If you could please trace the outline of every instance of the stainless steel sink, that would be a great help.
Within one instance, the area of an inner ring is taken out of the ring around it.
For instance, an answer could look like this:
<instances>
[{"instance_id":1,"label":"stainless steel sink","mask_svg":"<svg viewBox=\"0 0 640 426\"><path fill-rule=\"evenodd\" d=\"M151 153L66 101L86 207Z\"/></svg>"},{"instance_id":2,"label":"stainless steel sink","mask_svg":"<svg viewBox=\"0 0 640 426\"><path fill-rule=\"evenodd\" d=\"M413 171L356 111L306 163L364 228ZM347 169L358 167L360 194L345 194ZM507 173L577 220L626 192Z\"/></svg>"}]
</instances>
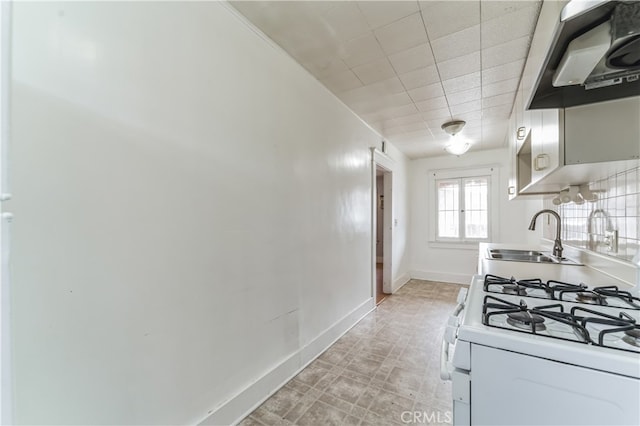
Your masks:
<instances>
[{"instance_id":1,"label":"stainless steel sink","mask_svg":"<svg viewBox=\"0 0 640 426\"><path fill-rule=\"evenodd\" d=\"M489 252L493 254L509 255L520 256L540 256L545 255L544 253L537 251L526 250L504 249L490 249Z\"/></svg>"},{"instance_id":2,"label":"stainless steel sink","mask_svg":"<svg viewBox=\"0 0 640 426\"><path fill-rule=\"evenodd\" d=\"M557 264L580 265L579 263L567 258L559 258L551 255L551 254L538 251L526 250L504 249L488 249L488 258L494 260L512 261L521 262L538 263Z\"/></svg>"}]
</instances>

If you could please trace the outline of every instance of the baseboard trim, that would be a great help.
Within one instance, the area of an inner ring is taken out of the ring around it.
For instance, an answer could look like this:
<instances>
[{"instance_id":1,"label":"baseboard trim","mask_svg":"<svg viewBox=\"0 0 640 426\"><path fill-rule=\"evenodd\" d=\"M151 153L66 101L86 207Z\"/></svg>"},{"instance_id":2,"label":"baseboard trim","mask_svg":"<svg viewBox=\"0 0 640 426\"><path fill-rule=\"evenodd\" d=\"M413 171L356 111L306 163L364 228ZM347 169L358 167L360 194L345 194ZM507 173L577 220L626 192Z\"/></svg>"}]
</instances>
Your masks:
<instances>
[{"instance_id":1,"label":"baseboard trim","mask_svg":"<svg viewBox=\"0 0 640 426\"><path fill-rule=\"evenodd\" d=\"M411 277L408 273L403 273L400 277L393 281L392 288L392 293L395 293L401 288L408 282L410 281Z\"/></svg>"},{"instance_id":2,"label":"baseboard trim","mask_svg":"<svg viewBox=\"0 0 640 426\"><path fill-rule=\"evenodd\" d=\"M458 274L445 272L429 271L424 271L412 270L410 273L411 278L416 279L434 281L464 285L469 284L473 276L469 274Z\"/></svg>"},{"instance_id":3,"label":"baseboard trim","mask_svg":"<svg viewBox=\"0 0 640 426\"><path fill-rule=\"evenodd\" d=\"M374 299L370 298L365 301L340 320L328 328L317 337L294 353L236 395L232 397L211 412L197 424L202 425L235 425L259 406L334 343L376 307Z\"/></svg>"}]
</instances>

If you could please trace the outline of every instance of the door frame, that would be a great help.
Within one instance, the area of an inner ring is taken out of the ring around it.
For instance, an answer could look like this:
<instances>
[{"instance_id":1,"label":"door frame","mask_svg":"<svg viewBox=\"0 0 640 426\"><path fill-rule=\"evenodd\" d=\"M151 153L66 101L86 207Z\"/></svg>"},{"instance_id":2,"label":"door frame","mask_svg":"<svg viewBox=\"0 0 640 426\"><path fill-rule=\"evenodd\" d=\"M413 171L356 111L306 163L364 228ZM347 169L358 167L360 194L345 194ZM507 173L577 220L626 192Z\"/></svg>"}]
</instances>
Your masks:
<instances>
[{"instance_id":1,"label":"door frame","mask_svg":"<svg viewBox=\"0 0 640 426\"><path fill-rule=\"evenodd\" d=\"M12 359L10 311L9 254L9 224L13 215L3 209L0 215L0 243L1 247L0 266L0 413L0 424L13 424ZM10 64L11 56L10 52L11 34L11 1L2 1L0 5L0 203L7 201L11 198L8 187L8 159L10 103Z\"/></svg>"},{"instance_id":2,"label":"door frame","mask_svg":"<svg viewBox=\"0 0 640 426\"><path fill-rule=\"evenodd\" d=\"M383 293L392 294L393 238L393 176L395 161L387 155L376 148L372 146L371 150L372 154L371 169L372 194L371 213L372 222L371 253L371 295L374 299L376 295L376 261L377 257L376 248L377 220L377 200L378 198L376 180L376 168L384 170L383 181L384 209L383 216Z\"/></svg>"}]
</instances>

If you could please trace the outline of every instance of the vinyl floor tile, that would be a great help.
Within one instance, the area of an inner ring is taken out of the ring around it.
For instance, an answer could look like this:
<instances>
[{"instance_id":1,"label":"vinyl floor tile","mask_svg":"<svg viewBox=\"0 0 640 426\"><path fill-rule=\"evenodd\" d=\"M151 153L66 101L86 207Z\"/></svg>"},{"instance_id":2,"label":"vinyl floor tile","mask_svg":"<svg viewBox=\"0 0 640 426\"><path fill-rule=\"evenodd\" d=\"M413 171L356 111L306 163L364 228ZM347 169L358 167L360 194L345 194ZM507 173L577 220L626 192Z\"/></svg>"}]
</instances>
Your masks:
<instances>
[{"instance_id":1,"label":"vinyl floor tile","mask_svg":"<svg viewBox=\"0 0 640 426\"><path fill-rule=\"evenodd\" d=\"M418 280L411 280L395 294L390 296L333 345L241 422L240 426L305 425L319 426L330 425L402 425L415 415L421 416L418 422L408 423L450 424L452 420L451 384L439 379L439 346L446 321L456 304L456 297L460 286L450 284Z\"/></svg>"}]
</instances>

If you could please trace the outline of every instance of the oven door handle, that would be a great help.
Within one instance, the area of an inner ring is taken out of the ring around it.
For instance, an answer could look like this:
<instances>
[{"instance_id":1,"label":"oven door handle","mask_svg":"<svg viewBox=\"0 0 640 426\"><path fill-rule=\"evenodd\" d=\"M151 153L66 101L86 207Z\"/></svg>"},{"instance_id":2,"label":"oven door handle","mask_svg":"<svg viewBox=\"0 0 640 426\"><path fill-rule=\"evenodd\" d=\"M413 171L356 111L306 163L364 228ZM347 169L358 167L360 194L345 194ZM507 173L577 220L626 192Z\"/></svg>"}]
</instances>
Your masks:
<instances>
[{"instance_id":1,"label":"oven door handle","mask_svg":"<svg viewBox=\"0 0 640 426\"><path fill-rule=\"evenodd\" d=\"M449 351L450 343L455 342L458 323L458 316L464 308L464 301L466 297L466 289L461 289L458 299L458 304L454 310L453 314L450 318L446 328L443 334L440 361L440 375L441 379L447 381L451 380L451 373L454 369L453 366L449 360Z\"/></svg>"},{"instance_id":2,"label":"oven door handle","mask_svg":"<svg viewBox=\"0 0 640 426\"><path fill-rule=\"evenodd\" d=\"M440 377L442 380L449 381L451 380L451 374L453 370L453 366L449 361L449 343L443 337L442 342L440 364Z\"/></svg>"}]
</instances>

